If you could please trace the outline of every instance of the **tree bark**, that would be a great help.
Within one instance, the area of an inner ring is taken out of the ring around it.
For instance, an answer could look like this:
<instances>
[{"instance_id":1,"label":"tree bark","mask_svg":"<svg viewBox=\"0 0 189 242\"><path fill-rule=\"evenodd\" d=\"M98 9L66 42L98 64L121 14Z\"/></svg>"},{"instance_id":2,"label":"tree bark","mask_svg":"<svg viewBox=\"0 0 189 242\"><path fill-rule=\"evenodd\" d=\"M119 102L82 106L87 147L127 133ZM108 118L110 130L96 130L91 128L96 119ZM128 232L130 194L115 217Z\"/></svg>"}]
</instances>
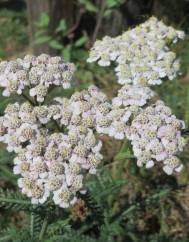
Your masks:
<instances>
[{"instance_id":1,"label":"tree bark","mask_svg":"<svg viewBox=\"0 0 189 242\"><path fill-rule=\"evenodd\" d=\"M37 55L42 53L46 53L55 54L56 50L51 49L47 44L37 45L34 44L33 39L34 41L34 36L37 31L37 27L35 23L38 21L42 13L44 13L48 14L50 18L49 31L52 36L55 34L54 31L56 28L61 19L65 19L68 29L74 22L74 0L26 0L28 15L29 31L31 43L33 51L33 53Z\"/></svg>"},{"instance_id":2,"label":"tree bark","mask_svg":"<svg viewBox=\"0 0 189 242\"><path fill-rule=\"evenodd\" d=\"M47 13L50 18L49 32L51 36L56 36L55 30L61 19L66 20L67 29L73 32L73 41L81 36L85 31L94 42L98 38L100 38L105 35L116 36L128 29L128 27L137 25L146 20L149 16L154 15L162 19L167 20L167 18L171 22L179 23L183 19L184 11L184 0L127 0L123 1L122 5L112 10L112 12L108 18L104 18L102 14L103 12L104 4L107 0L90 0L96 5L99 10L96 14L85 11L81 13L82 9L77 0L25 0L27 4L30 37L34 54L46 53L55 54L57 50L50 49L46 44L35 46L33 42L34 35L37 31L37 27L35 23L39 20L41 13ZM80 17L78 21L78 16Z\"/></svg>"}]
</instances>

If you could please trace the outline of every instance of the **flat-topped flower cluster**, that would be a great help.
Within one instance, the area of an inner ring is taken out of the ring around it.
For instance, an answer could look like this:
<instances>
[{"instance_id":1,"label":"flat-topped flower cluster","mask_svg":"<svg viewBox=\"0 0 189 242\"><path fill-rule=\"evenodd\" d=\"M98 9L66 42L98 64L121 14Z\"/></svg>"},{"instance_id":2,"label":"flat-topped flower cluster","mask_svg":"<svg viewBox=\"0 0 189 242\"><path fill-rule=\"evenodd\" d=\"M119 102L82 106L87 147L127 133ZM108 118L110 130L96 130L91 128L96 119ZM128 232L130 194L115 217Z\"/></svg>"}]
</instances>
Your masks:
<instances>
[{"instance_id":1,"label":"flat-topped flower cluster","mask_svg":"<svg viewBox=\"0 0 189 242\"><path fill-rule=\"evenodd\" d=\"M179 63L174 52L171 52L168 46L171 42L175 43L178 39L184 38L184 33L167 26L155 18L150 18L147 22L115 38L106 37L101 41L96 42L90 53L89 62L98 61L99 66L107 66L114 61L117 65L115 70L119 83L123 85L116 96L110 102L106 95L95 86L91 86L86 90L73 93L70 98L55 97L49 104L45 98L53 87L60 86L64 89L70 87L75 69L73 63L67 63L60 57L54 57L44 54L37 57L28 55L22 59L17 59L13 61L1 61L0 66L0 85L3 89L3 95L8 96L15 94L23 95L29 102L9 104L6 108L4 114L0 119L0 141L7 145L7 151L15 153L13 173L21 176L18 180L18 185L23 193L30 197L32 203L44 203L50 196L58 206L66 208L72 205L76 202L79 193L85 193L85 182L87 174L95 174L97 167L102 160L101 148L103 143L96 138L96 133L105 134L120 140L127 138L131 142L138 166L144 165L149 168L161 162L163 169L167 174L171 174L175 171L180 172L183 166L177 156L183 149L185 141L180 132L184 127L184 122L176 118L162 101L157 101L156 93L150 89L151 85L159 84L166 78L171 80L175 78L179 70Z\"/></svg>"},{"instance_id":2,"label":"flat-topped flower cluster","mask_svg":"<svg viewBox=\"0 0 189 242\"><path fill-rule=\"evenodd\" d=\"M95 174L97 165L101 162L102 158L100 151L102 146L101 141L97 141L93 131L95 120L95 113L98 107L103 104L106 99L105 94L101 93L96 87L92 86L87 90L73 94L70 99L64 98L56 98L53 104L49 105L33 106L27 102L20 105L17 103L9 104L5 110L5 114L0 119L0 140L6 144L9 152L15 151L16 155L14 162L14 173L23 176L18 179L18 184L24 194L31 198L32 203L44 203L52 192L54 202L61 207L68 207L76 201L78 192L84 192L84 179L87 173ZM59 130L52 131L45 125L53 121L57 122Z\"/></svg>"},{"instance_id":3,"label":"flat-topped flower cluster","mask_svg":"<svg viewBox=\"0 0 189 242\"><path fill-rule=\"evenodd\" d=\"M136 157L138 166L146 165L146 168L151 168L156 163L162 161L163 170L169 175L174 171L180 172L183 166L177 156L183 149L185 142L183 137L181 137L181 130L184 129L184 122L179 120L172 114L170 109L163 102L159 101L154 104L156 93L149 88L152 86L161 84L163 80L167 79L172 80L176 77L179 72L180 65L175 53L170 50L170 43L176 43L179 39L183 39L185 35L183 31L176 30L172 27L167 26L156 18L152 16L148 21L128 31L117 37L113 38L106 36L101 40L97 40L91 50L87 62L96 62L101 66L108 66L115 61L115 71L119 84L123 85L118 92L117 97L112 98L112 105L111 110L107 115L103 127L97 127L97 130L110 135L117 139L127 139L131 140L134 154Z\"/></svg>"},{"instance_id":4,"label":"flat-topped flower cluster","mask_svg":"<svg viewBox=\"0 0 189 242\"><path fill-rule=\"evenodd\" d=\"M118 78L118 83L122 85L130 83L136 85L152 85L161 84L163 78L167 78L173 80L176 76L179 69L179 62L176 58L175 53L170 51L169 45L171 42L175 43L179 39L183 39L185 35L183 31L178 31L171 27L166 26L163 22L159 21L154 17L149 19L149 20L133 29L130 30L117 37L113 38L106 36L101 40L97 40L91 50L89 55L88 62L92 62L96 61L101 66L109 66L111 62L115 62L117 66L116 65L115 71Z\"/></svg>"},{"instance_id":5,"label":"flat-topped flower cluster","mask_svg":"<svg viewBox=\"0 0 189 242\"><path fill-rule=\"evenodd\" d=\"M4 87L3 96L9 96L15 93L21 95L25 88L28 87L30 96L36 96L38 102L43 102L45 97L48 92L48 88L53 85L57 86L61 86L65 89L70 88L72 79L75 71L75 66L71 63L66 63L62 58L57 56L55 57L51 57L46 54L42 54L36 58L36 56L28 55L21 59L19 58L15 60L11 61L2 61L0 64L0 87Z\"/></svg>"},{"instance_id":6,"label":"flat-topped flower cluster","mask_svg":"<svg viewBox=\"0 0 189 242\"><path fill-rule=\"evenodd\" d=\"M172 174L174 170L178 172L182 170L183 166L180 161L176 156L179 152L183 151L183 148L185 144L185 140L181 135L181 131L184 127L184 122L176 118L175 115L172 115L170 108L166 106L162 101L157 101L156 103L146 108L133 120L130 128L127 134L127 138L131 141L133 148L134 155L137 157L137 165L141 166L145 164L146 168L150 168L154 166L155 162L163 162L163 169L168 175Z\"/></svg>"}]
</instances>

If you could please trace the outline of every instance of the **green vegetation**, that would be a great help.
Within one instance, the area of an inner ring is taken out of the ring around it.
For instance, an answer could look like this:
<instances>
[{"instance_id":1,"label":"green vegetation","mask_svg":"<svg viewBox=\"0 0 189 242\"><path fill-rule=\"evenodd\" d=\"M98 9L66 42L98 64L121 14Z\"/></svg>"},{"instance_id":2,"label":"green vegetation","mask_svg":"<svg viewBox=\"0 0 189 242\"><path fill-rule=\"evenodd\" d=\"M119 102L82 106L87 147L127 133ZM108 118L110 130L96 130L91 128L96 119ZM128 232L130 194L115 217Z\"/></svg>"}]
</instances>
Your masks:
<instances>
[{"instance_id":1,"label":"green vegetation","mask_svg":"<svg viewBox=\"0 0 189 242\"><path fill-rule=\"evenodd\" d=\"M36 242L40 241L47 242L106 242L126 242L189 242L189 181L188 173L189 145L188 143L181 158L186 167L178 176L167 176L157 168L152 171L137 167L133 158L130 154L128 144L115 141L107 137L100 137L104 143L104 160L98 176L90 178L88 184L88 192L86 196L82 196L78 203L71 210L63 210L48 202L40 206L32 206L29 200L20 193L16 184L16 176L12 174L12 157L1 144L0 156L0 242ZM49 16L43 13L36 24L39 31L35 32L34 44L39 45L44 44L55 50L67 60L73 61L78 68L76 82L76 87L66 92L67 97L71 95L74 90L82 90L92 83L102 88L105 93L111 97L115 93L117 88L111 68L102 69L94 65L85 63L90 45L91 37L83 34L73 40L69 39L67 35L68 28L64 19L60 21L55 31L56 35L52 35L49 30ZM23 55L31 50L29 43L27 19L25 10L19 11L0 9L0 57L4 59ZM189 45L187 36L186 40L178 46L176 50L181 59L182 65L182 75L175 81L165 82L162 86L155 89L177 117L185 120L187 128L189 127ZM120 5L121 1L115 0L109 0L103 11L103 18L108 17L113 9ZM96 13L98 8L88 0L78 0L89 12ZM2 114L8 100L0 95L0 113ZM51 94L50 98L61 94L57 87ZM14 97L11 102L15 101Z\"/></svg>"}]
</instances>

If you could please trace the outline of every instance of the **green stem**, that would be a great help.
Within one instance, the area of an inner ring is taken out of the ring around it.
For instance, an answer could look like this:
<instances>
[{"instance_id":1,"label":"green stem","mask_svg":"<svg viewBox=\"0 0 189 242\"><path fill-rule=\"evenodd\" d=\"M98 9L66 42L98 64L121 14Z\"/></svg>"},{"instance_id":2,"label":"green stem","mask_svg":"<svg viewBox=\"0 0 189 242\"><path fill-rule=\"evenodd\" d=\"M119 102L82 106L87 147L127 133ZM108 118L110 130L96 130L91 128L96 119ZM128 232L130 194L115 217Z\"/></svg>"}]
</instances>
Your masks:
<instances>
[{"instance_id":1,"label":"green stem","mask_svg":"<svg viewBox=\"0 0 189 242\"><path fill-rule=\"evenodd\" d=\"M48 91L48 95L58 86L53 85L51 86L50 87Z\"/></svg>"},{"instance_id":2,"label":"green stem","mask_svg":"<svg viewBox=\"0 0 189 242\"><path fill-rule=\"evenodd\" d=\"M48 216L46 216L43 222L41 230L39 236L39 241L42 241L43 238L47 228L48 224Z\"/></svg>"},{"instance_id":3,"label":"green stem","mask_svg":"<svg viewBox=\"0 0 189 242\"><path fill-rule=\"evenodd\" d=\"M46 103L47 96L48 98L50 94L57 86L53 85L49 87L48 92L48 96L47 94L44 98L44 102L43 100L42 104Z\"/></svg>"},{"instance_id":4,"label":"green stem","mask_svg":"<svg viewBox=\"0 0 189 242\"><path fill-rule=\"evenodd\" d=\"M130 148L130 144L128 140L126 139L125 139L118 154L114 157L114 161L118 160L119 161L118 166L116 170L116 174L115 172L117 178L121 178L122 170L123 172L124 167L127 167L131 159L135 158L131 153Z\"/></svg>"},{"instance_id":5,"label":"green stem","mask_svg":"<svg viewBox=\"0 0 189 242\"><path fill-rule=\"evenodd\" d=\"M35 104L26 94L22 93L22 96L33 106L35 106Z\"/></svg>"},{"instance_id":6,"label":"green stem","mask_svg":"<svg viewBox=\"0 0 189 242\"><path fill-rule=\"evenodd\" d=\"M61 132L61 129L56 120L53 120L54 123L59 132Z\"/></svg>"},{"instance_id":7,"label":"green stem","mask_svg":"<svg viewBox=\"0 0 189 242\"><path fill-rule=\"evenodd\" d=\"M132 206L127 209L127 210L120 214L120 216L115 220L119 222L125 217L137 208L137 205L132 205Z\"/></svg>"},{"instance_id":8,"label":"green stem","mask_svg":"<svg viewBox=\"0 0 189 242\"><path fill-rule=\"evenodd\" d=\"M102 0L100 8L98 13L96 26L95 27L92 38L92 43L94 43L98 35L99 31L100 28L102 23L103 19L104 12L106 8L106 0Z\"/></svg>"},{"instance_id":9,"label":"green stem","mask_svg":"<svg viewBox=\"0 0 189 242\"><path fill-rule=\"evenodd\" d=\"M130 149L131 150L129 141L126 139L125 139L122 145L118 154L116 156L115 154L114 160L122 160L129 159L133 159L136 157L132 154L131 153Z\"/></svg>"},{"instance_id":10,"label":"green stem","mask_svg":"<svg viewBox=\"0 0 189 242\"><path fill-rule=\"evenodd\" d=\"M33 238L34 230L34 214L35 213L31 212L30 223L30 232L31 238Z\"/></svg>"},{"instance_id":11,"label":"green stem","mask_svg":"<svg viewBox=\"0 0 189 242\"><path fill-rule=\"evenodd\" d=\"M129 144L129 141L126 139L124 139L124 141L121 147L120 152L121 153L126 151L124 150L128 150L129 146L128 148Z\"/></svg>"}]
</instances>

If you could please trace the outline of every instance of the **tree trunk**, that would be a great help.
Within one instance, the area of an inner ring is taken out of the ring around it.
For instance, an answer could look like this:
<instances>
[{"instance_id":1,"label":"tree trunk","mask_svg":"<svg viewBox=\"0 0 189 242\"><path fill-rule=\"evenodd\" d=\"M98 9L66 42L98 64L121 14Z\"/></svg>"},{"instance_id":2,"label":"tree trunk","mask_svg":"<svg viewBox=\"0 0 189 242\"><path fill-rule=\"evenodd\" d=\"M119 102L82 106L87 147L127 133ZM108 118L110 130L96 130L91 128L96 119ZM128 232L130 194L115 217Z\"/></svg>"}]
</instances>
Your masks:
<instances>
[{"instance_id":1,"label":"tree trunk","mask_svg":"<svg viewBox=\"0 0 189 242\"><path fill-rule=\"evenodd\" d=\"M29 28L30 28L30 36L34 54L47 53L56 54L56 50L49 48L48 44L38 45L33 44L34 35L37 31L37 27L35 23L39 20L41 14L44 13L48 14L50 18L49 33L52 37L56 35L55 30L61 19L65 20L68 29L73 31L73 41L81 36L85 32L89 35L93 43L98 38L100 38L105 35L116 36L120 34L128 28L128 27L137 25L146 20L150 15L154 15L160 18L168 19L172 22L179 23L184 15L184 0L126 0L117 8L113 9L109 17L105 19L103 16L106 0L91 0L97 7L99 11L95 14L82 10L82 6L77 5L78 1L74 0L25 0L27 4Z\"/></svg>"},{"instance_id":2,"label":"tree trunk","mask_svg":"<svg viewBox=\"0 0 189 242\"><path fill-rule=\"evenodd\" d=\"M52 36L54 35L54 31L56 28L61 19L65 19L68 29L74 22L74 0L26 0L27 6L28 15L29 29L30 38L33 51L33 53L37 55L42 53L46 53L55 54L56 50L51 49L47 44L37 45L34 44L33 39L34 41L34 36L37 30L37 27L35 23L38 21L42 13L45 13L49 15L50 19L49 31Z\"/></svg>"}]
</instances>

